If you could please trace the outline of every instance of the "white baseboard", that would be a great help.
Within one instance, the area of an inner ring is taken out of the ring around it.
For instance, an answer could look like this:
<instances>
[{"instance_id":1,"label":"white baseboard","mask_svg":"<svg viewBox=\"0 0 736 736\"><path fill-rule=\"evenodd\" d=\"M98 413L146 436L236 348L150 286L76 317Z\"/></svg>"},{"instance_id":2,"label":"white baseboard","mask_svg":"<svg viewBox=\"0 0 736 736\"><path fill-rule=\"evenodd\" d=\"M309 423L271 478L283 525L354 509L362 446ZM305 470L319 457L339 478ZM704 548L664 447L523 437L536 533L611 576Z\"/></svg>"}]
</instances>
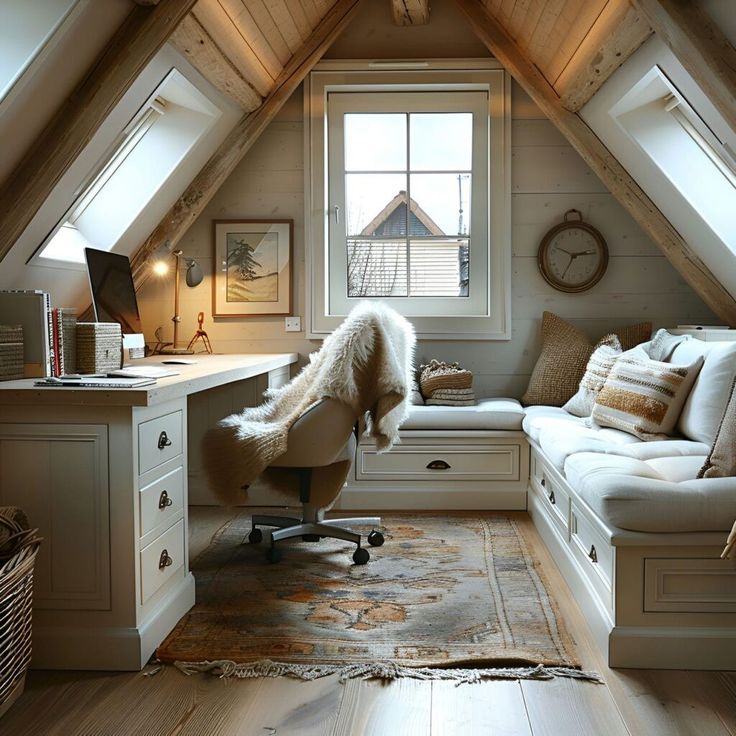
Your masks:
<instances>
[{"instance_id":1,"label":"white baseboard","mask_svg":"<svg viewBox=\"0 0 736 736\"><path fill-rule=\"evenodd\" d=\"M38 627L34 625L31 668L36 669L139 671L144 667L154 650L195 602L195 584L193 575L189 573L141 626L137 628L107 627Z\"/></svg>"},{"instance_id":2,"label":"white baseboard","mask_svg":"<svg viewBox=\"0 0 736 736\"><path fill-rule=\"evenodd\" d=\"M736 665L736 628L654 627L615 627L610 635L609 666L614 667L657 669L717 670L732 670Z\"/></svg>"},{"instance_id":3,"label":"white baseboard","mask_svg":"<svg viewBox=\"0 0 736 736\"><path fill-rule=\"evenodd\" d=\"M359 489L355 487L349 487L343 490L334 508L338 510L360 510L369 511L377 509L388 510L422 511L461 510L526 510L526 491L468 490L451 490L434 488L426 486L420 489L405 490L383 489Z\"/></svg>"}]
</instances>

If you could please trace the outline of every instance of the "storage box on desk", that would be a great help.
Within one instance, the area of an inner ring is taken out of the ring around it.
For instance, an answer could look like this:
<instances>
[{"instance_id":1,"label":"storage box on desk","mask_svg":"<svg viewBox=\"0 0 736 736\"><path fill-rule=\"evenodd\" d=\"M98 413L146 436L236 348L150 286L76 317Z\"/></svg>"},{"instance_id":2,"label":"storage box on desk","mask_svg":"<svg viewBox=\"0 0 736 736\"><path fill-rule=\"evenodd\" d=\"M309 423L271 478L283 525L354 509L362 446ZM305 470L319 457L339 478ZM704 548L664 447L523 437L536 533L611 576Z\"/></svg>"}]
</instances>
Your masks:
<instances>
[{"instance_id":1,"label":"storage box on desk","mask_svg":"<svg viewBox=\"0 0 736 736\"><path fill-rule=\"evenodd\" d=\"M116 323L76 323L76 371L81 374L94 373L102 373L122 368L122 334L120 325Z\"/></svg>"},{"instance_id":2,"label":"storage box on desk","mask_svg":"<svg viewBox=\"0 0 736 736\"><path fill-rule=\"evenodd\" d=\"M0 380L9 380L24 378L24 361L23 330L21 325L0 325Z\"/></svg>"}]
</instances>

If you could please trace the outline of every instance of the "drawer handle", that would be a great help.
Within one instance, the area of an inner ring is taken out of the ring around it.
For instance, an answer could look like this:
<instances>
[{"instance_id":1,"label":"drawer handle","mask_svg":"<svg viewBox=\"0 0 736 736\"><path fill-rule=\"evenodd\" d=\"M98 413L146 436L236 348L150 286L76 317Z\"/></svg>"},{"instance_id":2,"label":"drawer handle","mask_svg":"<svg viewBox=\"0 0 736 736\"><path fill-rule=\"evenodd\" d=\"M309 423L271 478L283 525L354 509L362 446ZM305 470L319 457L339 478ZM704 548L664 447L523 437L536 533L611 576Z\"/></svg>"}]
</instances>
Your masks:
<instances>
[{"instance_id":1,"label":"drawer handle","mask_svg":"<svg viewBox=\"0 0 736 736\"><path fill-rule=\"evenodd\" d=\"M159 510L163 510L168 507L172 506L173 501L168 495L167 491L163 490L160 495L158 506Z\"/></svg>"},{"instance_id":2,"label":"drawer handle","mask_svg":"<svg viewBox=\"0 0 736 736\"><path fill-rule=\"evenodd\" d=\"M157 445L159 450L162 450L166 447L171 445L172 443L168 437L166 432L162 431L159 436Z\"/></svg>"},{"instance_id":3,"label":"drawer handle","mask_svg":"<svg viewBox=\"0 0 736 736\"><path fill-rule=\"evenodd\" d=\"M589 557L593 563L597 563L598 562L597 553L594 545L591 545L591 548L588 554Z\"/></svg>"},{"instance_id":4,"label":"drawer handle","mask_svg":"<svg viewBox=\"0 0 736 736\"><path fill-rule=\"evenodd\" d=\"M556 500L554 491L550 491L549 495L548 493L548 498L551 504L554 505L556 504Z\"/></svg>"},{"instance_id":5,"label":"drawer handle","mask_svg":"<svg viewBox=\"0 0 736 736\"><path fill-rule=\"evenodd\" d=\"M451 467L446 461L442 460L434 460L427 464L426 468L432 470L444 470L451 469Z\"/></svg>"},{"instance_id":6,"label":"drawer handle","mask_svg":"<svg viewBox=\"0 0 736 736\"><path fill-rule=\"evenodd\" d=\"M543 487L547 486L546 485L546 480L543 476L540 481L540 485Z\"/></svg>"},{"instance_id":7,"label":"drawer handle","mask_svg":"<svg viewBox=\"0 0 736 736\"><path fill-rule=\"evenodd\" d=\"M161 553L158 565L159 569L162 570L169 566L171 566L174 560L169 556L168 552L165 548Z\"/></svg>"}]
</instances>

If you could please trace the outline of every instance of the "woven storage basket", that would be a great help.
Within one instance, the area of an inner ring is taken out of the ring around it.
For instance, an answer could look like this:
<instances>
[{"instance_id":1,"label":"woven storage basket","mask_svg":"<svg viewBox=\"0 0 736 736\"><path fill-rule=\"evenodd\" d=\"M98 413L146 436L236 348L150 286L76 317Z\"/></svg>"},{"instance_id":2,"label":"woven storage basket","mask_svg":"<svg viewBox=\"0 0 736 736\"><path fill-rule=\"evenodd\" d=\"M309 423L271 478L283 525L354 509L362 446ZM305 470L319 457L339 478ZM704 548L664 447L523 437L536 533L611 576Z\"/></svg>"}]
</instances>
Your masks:
<instances>
[{"instance_id":1,"label":"woven storage basket","mask_svg":"<svg viewBox=\"0 0 736 736\"><path fill-rule=\"evenodd\" d=\"M26 674L31 658L33 579L34 564L40 543L35 530L28 530L20 533L21 541L19 550L6 562L0 568L0 718L23 692Z\"/></svg>"},{"instance_id":2,"label":"woven storage basket","mask_svg":"<svg viewBox=\"0 0 736 736\"><path fill-rule=\"evenodd\" d=\"M102 373L122 368L122 334L120 325L116 323L76 323L76 369L78 373Z\"/></svg>"},{"instance_id":3,"label":"woven storage basket","mask_svg":"<svg viewBox=\"0 0 736 736\"><path fill-rule=\"evenodd\" d=\"M449 364L435 360L433 360L427 365L422 367L419 383L422 395L426 398L431 396L434 391L442 389L468 389L472 387L473 375L471 371L460 369L457 363Z\"/></svg>"},{"instance_id":4,"label":"woven storage basket","mask_svg":"<svg viewBox=\"0 0 736 736\"><path fill-rule=\"evenodd\" d=\"M10 380L24 377L23 329L21 325L0 325L0 380Z\"/></svg>"}]
</instances>

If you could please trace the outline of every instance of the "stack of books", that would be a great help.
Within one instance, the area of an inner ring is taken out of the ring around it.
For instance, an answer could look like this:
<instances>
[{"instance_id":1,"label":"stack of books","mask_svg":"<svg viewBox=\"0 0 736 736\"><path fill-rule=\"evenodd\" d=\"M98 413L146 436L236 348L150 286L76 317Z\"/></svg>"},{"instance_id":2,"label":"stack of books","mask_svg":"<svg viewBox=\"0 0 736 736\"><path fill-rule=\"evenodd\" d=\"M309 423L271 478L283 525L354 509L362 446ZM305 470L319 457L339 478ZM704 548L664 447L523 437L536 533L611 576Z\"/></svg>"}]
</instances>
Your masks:
<instances>
[{"instance_id":1,"label":"stack of books","mask_svg":"<svg viewBox=\"0 0 736 736\"><path fill-rule=\"evenodd\" d=\"M28 377L60 376L76 372L76 318L74 309L52 308L49 294L40 290L18 290L16 291L0 291L0 324L5 325L22 327L23 341L23 376Z\"/></svg>"}]
</instances>

